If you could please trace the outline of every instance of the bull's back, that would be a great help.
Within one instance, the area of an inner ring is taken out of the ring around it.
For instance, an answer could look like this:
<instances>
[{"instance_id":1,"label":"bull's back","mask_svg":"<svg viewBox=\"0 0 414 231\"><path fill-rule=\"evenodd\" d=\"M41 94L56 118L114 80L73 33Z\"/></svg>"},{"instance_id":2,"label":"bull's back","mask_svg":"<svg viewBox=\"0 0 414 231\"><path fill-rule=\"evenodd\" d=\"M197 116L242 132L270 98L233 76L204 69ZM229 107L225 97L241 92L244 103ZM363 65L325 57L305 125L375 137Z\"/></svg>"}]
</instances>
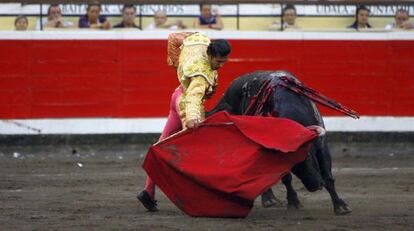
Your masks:
<instances>
[{"instance_id":1,"label":"bull's back","mask_svg":"<svg viewBox=\"0 0 414 231\"><path fill-rule=\"evenodd\" d=\"M276 94L275 93L276 101L276 110L279 117L291 119L305 126L314 125L318 125L323 126L323 123L321 121L319 113L316 107L312 101L306 97L298 94L286 88L282 87L277 87Z\"/></svg>"},{"instance_id":2,"label":"bull's back","mask_svg":"<svg viewBox=\"0 0 414 231\"><path fill-rule=\"evenodd\" d=\"M305 126L314 125L319 125L323 126L318 110L311 100L279 85L277 84L282 81L279 77L288 76L296 79L292 74L286 71L257 71L243 75L234 80L226 91L221 99L214 109L209 113L210 115L218 111L225 110L232 114L242 114L243 110L251 99L261 88L265 82L270 81L272 85L276 86L275 91L272 95L272 102L277 113L278 117L288 118L300 123Z\"/></svg>"}]
</instances>

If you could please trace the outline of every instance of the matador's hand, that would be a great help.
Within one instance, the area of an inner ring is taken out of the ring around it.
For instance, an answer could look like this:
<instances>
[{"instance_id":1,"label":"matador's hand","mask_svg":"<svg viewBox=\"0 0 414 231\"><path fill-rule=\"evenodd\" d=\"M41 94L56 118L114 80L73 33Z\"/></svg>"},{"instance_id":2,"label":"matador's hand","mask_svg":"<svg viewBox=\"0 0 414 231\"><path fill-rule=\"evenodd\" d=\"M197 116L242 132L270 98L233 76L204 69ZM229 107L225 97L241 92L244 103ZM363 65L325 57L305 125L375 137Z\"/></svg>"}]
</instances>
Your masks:
<instances>
[{"instance_id":1,"label":"matador's hand","mask_svg":"<svg viewBox=\"0 0 414 231\"><path fill-rule=\"evenodd\" d=\"M317 133L319 135L317 136L322 136L326 134L326 130L323 127L315 125L311 125L313 126L307 126L307 128Z\"/></svg>"},{"instance_id":2,"label":"matador's hand","mask_svg":"<svg viewBox=\"0 0 414 231\"><path fill-rule=\"evenodd\" d=\"M193 120L189 120L186 125L186 127L191 129L193 128L197 128L201 122L199 119L191 119Z\"/></svg>"}]
</instances>

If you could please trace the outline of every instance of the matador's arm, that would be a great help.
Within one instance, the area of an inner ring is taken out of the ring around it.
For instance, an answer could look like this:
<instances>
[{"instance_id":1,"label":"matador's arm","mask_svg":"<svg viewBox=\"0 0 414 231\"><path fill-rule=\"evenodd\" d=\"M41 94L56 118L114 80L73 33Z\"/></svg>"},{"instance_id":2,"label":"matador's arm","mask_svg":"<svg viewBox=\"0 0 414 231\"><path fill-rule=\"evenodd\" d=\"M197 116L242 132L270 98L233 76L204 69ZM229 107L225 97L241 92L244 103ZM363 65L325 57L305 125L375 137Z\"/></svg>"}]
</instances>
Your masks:
<instances>
[{"instance_id":1,"label":"matador's arm","mask_svg":"<svg viewBox=\"0 0 414 231\"><path fill-rule=\"evenodd\" d=\"M200 114L202 113L202 105L206 90L208 88L209 84L204 77L200 76L196 76L190 78L191 81L186 91L185 96L185 107L186 121L195 120L199 120L205 116Z\"/></svg>"}]
</instances>

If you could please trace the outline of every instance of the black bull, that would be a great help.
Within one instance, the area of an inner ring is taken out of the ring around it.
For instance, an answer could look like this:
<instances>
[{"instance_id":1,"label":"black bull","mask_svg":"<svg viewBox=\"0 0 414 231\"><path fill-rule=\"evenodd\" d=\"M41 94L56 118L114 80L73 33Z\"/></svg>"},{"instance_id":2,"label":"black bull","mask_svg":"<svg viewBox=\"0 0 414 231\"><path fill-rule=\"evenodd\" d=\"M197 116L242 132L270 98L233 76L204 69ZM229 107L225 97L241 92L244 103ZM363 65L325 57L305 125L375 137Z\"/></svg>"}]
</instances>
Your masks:
<instances>
[{"instance_id":1,"label":"black bull","mask_svg":"<svg viewBox=\"0 0 414 231\"><path fill-rule=\"evenodd\" d=\"M255 115L281 117L288 118L298 122L305 126L316 125L324 127L322 118L318 110L312 100L316 101L354 117L358 117L355 111L350 110L330 99L319 94L315 91L302 85L293 75L288 72L282 71L259 71L244 75L234 80L214 109L207 113L207 116L220 111L224 110L231 114L240 115ZM336 191L331 169L331 156L330 151L327 145L327 140L326 136L321 136L315 140L307 159L293 167L291 171L301 180L307 190L313 192L321 189L325 187L332 199L335 214L340 215L349 213L352 211L345 201L339 197ZM287 194L288 208L298 208L302 207L296 192L292 186L292 176L290 173L281 179L287 190ZM262 204L266 207L276 205L278 201L270 188L269 190L262 194Z\"/></svg>"}]
</instances>

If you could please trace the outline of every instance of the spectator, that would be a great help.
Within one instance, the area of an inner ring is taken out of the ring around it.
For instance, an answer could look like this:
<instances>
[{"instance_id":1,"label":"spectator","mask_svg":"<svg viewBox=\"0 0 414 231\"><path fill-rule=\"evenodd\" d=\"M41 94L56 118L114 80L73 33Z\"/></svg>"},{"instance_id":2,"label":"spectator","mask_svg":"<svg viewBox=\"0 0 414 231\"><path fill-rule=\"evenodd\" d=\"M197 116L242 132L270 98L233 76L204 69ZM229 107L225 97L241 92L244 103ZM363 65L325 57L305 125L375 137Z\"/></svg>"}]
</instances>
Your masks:
<instances>
[{"instance_id":1,"label":"spectator","mask_svg":"<svg viewBox=\"0 0 414 231\"><path fill-rule=\"evenodd\" d=\"M111 28L111 24L110 23L105 16L101 16L100 14L101 10L101 5L97 3L93 3L88 5L86 15L80 17L79 22L79 28L86 28L103 29L107 30Z\"/></svg>"},{"instance_id":2,"label":"spectator","mask_svg":"<svg viewBox=\"0 0 414 231\"><path fill-rule=\"evenodd\" d=\"M198 16L198 18L194 20L194 28L199 29L209 29L222 30L224 26L223 27L223 23L221 19L221 15L219 13L218 9L215 9L213 13L211 5L204 4L200 4L200 16Z\"/></svg>"},{"instance_id":3,"label":"spectator","mask_svg":"<svg viewBox=\"0 0 414 231\"><path fill-rule=\"evenodd\" d=\"M409 14L407 10L402 9L398 9L396 12L395 17L395 22L393 23L387 24L385 27L386 30L399 29L412 29L414 26L413 24L409 22Z\"/></svg>"},{"instance_id":4,"label":"spectator","mask_svg":"<svg viewBox=\"0 0 414 231\"><path fill-rule=\"evenodd\" d=\"M129 28L142 29L139 27L135 24L136 8L134 5L130 4L131 5L124 5L122 11L122 22L114 26L114 28Z\"/></svg>"},{"instance_id":5,"label":"spectator","mask_svg":"<svg viewBox=\"0 0 414 231\"><path fill-rule=\"evenodd\" d=\"M295 6L291 5L287 5L283 8L282 13L282 25L281 27L279 23L273 23L269 28L269 30L277 30L296 29L300 29L300 27L296 25L297 12Z\"/></svg>"},{"instance_id":6,"label":"spectator","mask_svg":"<svg viewBox=\"0 0 414 231\"><path fill-rule=\"evenodd\" d=\"M15 23L15 30L18 31L26 31L28 27L29 23L27 17L22 15L21 15L17 17L16 17L15 21L14 25Z\"/></svg>"},{"instance_id":7,"label":"spectator","mask_svg":"<svg viewBox=\"0 0 414 231\"><path fill-rule=\"evenodd\" d=\"M351 25L346 28L356 29L354 30L367 29L372 28L372 27L368 22L369 13L370 13L369 9L365 6L361 5L362 6L357 7L355 18L355 22Z\"/></svg>"},{"instance_id":8,"label":"spectator","mask_svg":"<svg viewBox=\"0 0 414 231\"><path fill-rule=\"evenodd\" d=\"M72 22L68 22L63 20L60 6L57 4L51 4L48 9L48 16L41 21L39 20L37 23L36 29L39 30L41 29L40 24L42 24L44 28L67 28L74 27L74 25Z\"/></svg>"},{"instance_id":9,"label":"spectator","mask_svg":"<svg viewBox=\"0 0 414 231\"><path fill-rule=\"evenodd\" d=\"M181 20L178 20L174 23L167 23L167 16L165 12L163 11L156 11L154 15L154 22L150 24L146 27L147 30L164 29L170 29L174 30L179 29L185 29L186 27Z\"/></svg>"}]
</instances>

